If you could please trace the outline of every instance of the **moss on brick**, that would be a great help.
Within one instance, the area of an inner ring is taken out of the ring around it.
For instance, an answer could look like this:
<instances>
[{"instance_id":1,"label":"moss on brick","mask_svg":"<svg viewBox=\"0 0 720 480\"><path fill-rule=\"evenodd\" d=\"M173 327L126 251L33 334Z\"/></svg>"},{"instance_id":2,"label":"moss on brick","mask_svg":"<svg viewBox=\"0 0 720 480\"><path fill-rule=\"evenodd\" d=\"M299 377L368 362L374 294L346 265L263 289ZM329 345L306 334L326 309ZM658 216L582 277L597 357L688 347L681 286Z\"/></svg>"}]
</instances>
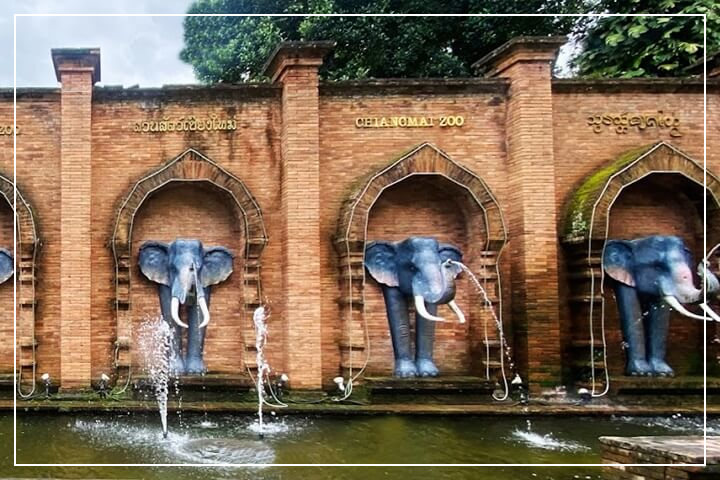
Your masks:
<instances>
[{"instance_id":1,"label":"moss on brick","mask_svg":"<svg viewBox=\"0 0 720 480\"><path fill-rule=\"evenodd\" d=\"M589 176L580 186L569 200L564 221L562 236L570 242L584 238L589 232L591 219L595 203L609 179L615 174L657 145L658 144L650 144L625 152L612 161Z\"/></svg>"}]
</instances>

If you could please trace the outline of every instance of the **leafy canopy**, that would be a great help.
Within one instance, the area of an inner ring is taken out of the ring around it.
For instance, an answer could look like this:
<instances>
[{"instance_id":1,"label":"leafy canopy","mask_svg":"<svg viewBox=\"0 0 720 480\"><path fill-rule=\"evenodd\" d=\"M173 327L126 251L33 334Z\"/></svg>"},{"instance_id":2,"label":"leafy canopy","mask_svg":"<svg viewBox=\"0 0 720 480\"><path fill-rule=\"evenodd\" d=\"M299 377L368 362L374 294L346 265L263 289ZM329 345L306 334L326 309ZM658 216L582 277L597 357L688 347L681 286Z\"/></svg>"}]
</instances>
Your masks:
<instances>
[{"instance_id":1,"label":"leafy canopy","mask_svg":"<svg viewBox=\"0 0 720 480\"><path fill-rule=\"evenodd\" d=\"M198 78L205 82L235 82L262 79L262 66L278 42L292 40L333 40L338 42L334 52L326 61L320 73L326 79L390 78L395 77L455 77L471 75L471 64L515 36L565 34L571 30L576 19L572 17L256 17L186 17L184 24L185 46L180 55L182 60L192 65ZM584 0L268 0L195 0L187 13L251 14L282 13L440 13L445 14L468 13L575 13L583 11Z\"/></svg>"},{"instance_id":2,"label":"leafy canopy","mask_svg":"<svg viewBox=\"0 0 720 480\"><path fill-rule=\"evenodd\" d=\"M685 76L688 66L703 59L703 20L702 16L688 17L603 17L596 21L580 23L579 34L584 38L581 42L583 52L573 61L580 76L601 77ZM708 55L720 49L720 2L716 0L601 0L595 8L599 12L626 13L668 13L707 14L707 39Z\"/></svg>"}]
</instances>

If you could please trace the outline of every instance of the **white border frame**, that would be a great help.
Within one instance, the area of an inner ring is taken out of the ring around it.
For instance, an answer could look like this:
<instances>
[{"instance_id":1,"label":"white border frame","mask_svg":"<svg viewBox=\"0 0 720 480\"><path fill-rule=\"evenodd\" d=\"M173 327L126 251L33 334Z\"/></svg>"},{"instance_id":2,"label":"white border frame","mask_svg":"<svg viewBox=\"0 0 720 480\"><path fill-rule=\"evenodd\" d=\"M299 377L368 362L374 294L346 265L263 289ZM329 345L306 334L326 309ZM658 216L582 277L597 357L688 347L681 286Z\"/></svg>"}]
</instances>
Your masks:
<instances>
[{"instance_id":1,"label":"white border frame","mask_svg":"<svg viewBox=\"0 0 720 480\"><path fill-rule=\"evenodd\" d=\"M312 17L335 16L360 17L364 16L387 17L397 16L408 17L703 17L703 155L704 186L707 190L707 14L401 14L376 14L372 15L356 14L180 14L15 14L13 20L13 181L15 185L13 200L13 209L17 202L17 159L17 32L17 17L190 17L200 16L216 17L220 16L239 17ZM17 463L17 376L14 377L13 416L13 467L115 467L119 466L134 467L195 467L218 468L252 468L306 466L354 467L358 466L443 467L464 467L469 466L484 467L608 467L613 466L632 467L636 466L653 467L707 466L707 322L703 322L703 360L704 371L703 394L703 418L704 460L702 464L618 464L614 463L546 464L525 463L517 464L504 463L498 464L453 463L445 464L399 463L365 464L361 463L343 464L324 463L300 464L242 464L212 463L126 464L122 463L58 464ZM707 201L703 202L703 250L707 252ZM14 311L14 365L17 365L17 307ZM14 257L17 244L17 219L14 215L13 242ZM17 275L13 275L14 306L17 306ZM704 301L707 302L707 295L704 291Z\"/></svg>"}]
</instances>

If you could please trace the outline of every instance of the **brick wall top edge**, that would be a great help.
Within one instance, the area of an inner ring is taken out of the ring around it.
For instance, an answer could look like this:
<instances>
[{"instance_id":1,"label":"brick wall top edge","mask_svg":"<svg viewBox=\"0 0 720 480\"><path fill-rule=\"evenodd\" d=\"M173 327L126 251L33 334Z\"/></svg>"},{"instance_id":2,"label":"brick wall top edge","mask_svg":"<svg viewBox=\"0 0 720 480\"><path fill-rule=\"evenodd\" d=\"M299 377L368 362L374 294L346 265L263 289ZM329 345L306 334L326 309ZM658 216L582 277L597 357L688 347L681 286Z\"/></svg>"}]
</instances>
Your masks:
<instances>
[{"instance_id":1,"label":"brick wall top edge","mask_svg":"<svg viewBox=\"0 0 720 480\"><path fill-rule=\"evenodd\" d=\"M22 88L17 88L17 99L43 99L48 98L55 99L55 98L59 99L60 93L60 88ZM13 88L0 88L0 100L13 102Z\"/></svg>"},{"instance_id":2,"label":"brick wall top edge","mask_svg":"<svg viewBox=\"0 0 720 480\"><path fill-rule=\"evenodd\" d=\"M115 100L123 100L143 98L170 99L180 99L189 98L201 100L211 98L235 99L239 98L248 99L281 98L282 92L282 87L278 85L255 83L227 85L192 85L164 86L160 88L133 88L111 87L95 87L93 91L93 99L110 101Z\"/></svg>"},{"instance_id":3,"label":"brick wall top edge","mask_svg":"<svg viewBox=\"0 0 720 480\"><path fill-rule=\"evenodd\" d=\"M614 93L703 93L703 80L696 78L647 78L645 79L553 79L552 84L553 93L597 93L601 94ZM708 92L715 92L720 91L720 79L707 79Z\"/></svg>"},{"instance_id":4,"label":"brick wall top edge","mask_svg":"<svg viewBox=\"0 0 720 480\"><path fill-rule=\"evenodd\" d=\"M475 94L480 93L505 94L509 86L509 80L502 78L458 78L452 79L434 78L426 79L375 79L333 82L320 82L320 95L329 96L359 95L426 94Z\"/></svg>"}]
</instances>

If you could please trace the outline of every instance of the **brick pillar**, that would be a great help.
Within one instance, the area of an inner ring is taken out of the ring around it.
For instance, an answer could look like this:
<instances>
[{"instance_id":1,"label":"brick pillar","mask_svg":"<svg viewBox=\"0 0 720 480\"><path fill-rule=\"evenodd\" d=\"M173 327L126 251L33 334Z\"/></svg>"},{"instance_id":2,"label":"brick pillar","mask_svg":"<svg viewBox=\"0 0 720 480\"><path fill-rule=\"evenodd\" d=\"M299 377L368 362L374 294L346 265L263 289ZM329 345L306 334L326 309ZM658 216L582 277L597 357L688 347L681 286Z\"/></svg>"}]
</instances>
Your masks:
<instances>
[{"instance_id":1,"label":"brick pillar","mask_svg":"<svg viewBox=\"0 0 720 480\"><path fill-rule=\"evenodd\" d=\"M515 338L516 357L520 366L526 368L524 379L530 383L531 391L538 392L544 388L561 384L562 378L558 276L558 242L554 163L552 94L551 88L552 66L560 46L565 42L565 37L520 37L509 41L473 65L488 76L509 78L510 82L506 119L508 188L508 198L505 206L509 222L509 253L512 276L512 315Z\"/></svg>"},{"instance_id":2,"label":"brick pillar","mask_svg":"<svg viewBox=\"0 0 720 480\"><path fill-rule=\"evenodd\" d=\"M265 74L283 87L282 104L281 153L282 157L281 208L284 225L282 243L284 265L282 315L285 328L285 368L292 388L317 389L322 387L321 310L320 252L321 246L320 233L319 118L318 71L324 57L335 43L329 42L282 42L265 65Z\"/></svg>"},{"instance_id":3,"label":"brick pillar","mask_svg":"<svg viewBox=\"0 0 720 480\"><path fill-rule=\"evenodd\" d=\"M91 192L91 113L92 91L94 83L100 80L100 53L98 49L52 49L52 57L57 77L61 84L61 166L60 183L61 224L60 289L58 297L60 304L60 344L61 370L59 383L62 390L76 390L90 387L91 378Z\"/></svg>"}]
</instances>

